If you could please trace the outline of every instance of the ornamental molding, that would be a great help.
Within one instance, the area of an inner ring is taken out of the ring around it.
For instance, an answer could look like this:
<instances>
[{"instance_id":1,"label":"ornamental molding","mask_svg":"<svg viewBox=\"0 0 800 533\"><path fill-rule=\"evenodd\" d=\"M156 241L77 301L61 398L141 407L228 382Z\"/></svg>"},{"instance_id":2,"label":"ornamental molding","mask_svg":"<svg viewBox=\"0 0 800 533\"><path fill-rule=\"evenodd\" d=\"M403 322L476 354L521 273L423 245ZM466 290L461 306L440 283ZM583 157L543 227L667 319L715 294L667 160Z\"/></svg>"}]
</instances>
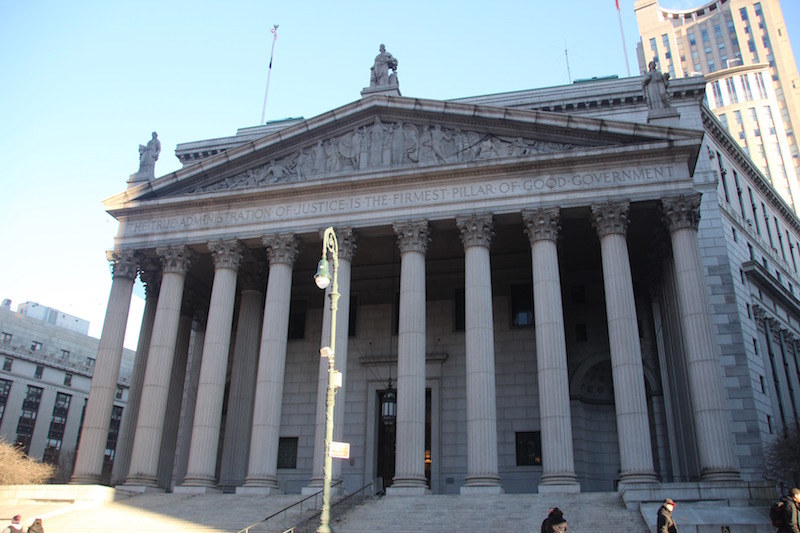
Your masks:
<instances>
[{"instance_id":1,"label":"ornamental molding","mask_svg":"<svg viewBox=\"0 0 800 533\"><path fill-rule=\"evenodd\" d=\"M522 211L522 217L525 224L525 232L528 236L531 245L538 241L547 240L556 241L560 230L560 207L550 207Z\"/></svg>"},{"instance_id":2,"label":"ornamental molding","mask_svg":"<svg viewBox=\"0 0 800 533\"><path fill-rule=\"evenodd\" d=\"M662 198L662 211L664 216L664 220L671 233L681 229L691 229L697 232L700 218L700 213L701 193L682 195Z\"/></svg>"},{"instance_id":3,"label":"ornamental molding","mask_svg":"<svg viewBox=\"0 0 800 533\"><path fill-rule=\"evenodd\" d=\"M267 163L226 178L221 181L197 188L191 194L257 187L268 185L297 182L367 170L396 169L511 158L571 150L581 145L498 135L435 125L431 126L400 121L385 124L377 116L372 125L357 127L348 133L322 140L303 147L286 156L273 159Z\"/></svg>"},{"instance_id":4,"label":"ornamental molding","mask_svg":"<svg viewBox=\"0 0 800 533\"><path fill-rule=\"evenodd\" d=\"M397 244L401 254L408 252L416 252L425 255L430 239L429 229L427 220L396 222L392 225L397 239Z\"/></svg>"},{"instance_id":5,"label":"ornamental molding","mask_svg":"<svg viewBox=\"0 0 800 533\"><path fill-rule=\"evenodd\" d=\"M615 234L626 236L628 226L630 221L628 217L630 205L629 201L619 202L609 202L602 204L591 205L592 223L597 232L599 237Z\"/></svg>"},{"instance_id":6,"label":"ornamental molding","mask_svg":"<svg viewBox=\"0 0 800 533\"><path fill-rule=\"evenodd\" d=\"M262 237L262 244L266 247L268 260L270 265L277 264L284 264L293 266L295 260L301 249L301 241L292 233L282 233L280 234L266 235Z\"/></svg>"},{"instance_id":7,"label":"ornamental molding","mask_svg":"<svg viewBox=\"0 0 800 533\"><path fill-rule=\"evenodd\" d=\"M176 273L184 276L190 267L195 256L194 252L185 245L171 245L156 248L156 252L159 256L161 260L163 273Z\"/></svg>"},{"instance_id":8,"label":"ornamental molding","mask_svg":"<svg viewBox=\"0 0 800 533\"><path fill-rule=\"evenodd\" d=\"M461 239L465 249L474 246L490 247L491 241L494 235L493 228L493 214L483 214L479 215L475 214L468 216L460 216L456 218L456 223L461 233Z\"/></svg>"},{"instance_id":9,"label":"ornamental molding","mask_svg":"<svg viewBox=\"0 0 800 533\"><path fill-rule=\"evenodd\" d=\"M242 255L244 250L240 240L235 239L220 239L209 241L207 245L211 253L215 269L227 269L238 270L240 264L242 260Z\"/></svg>"},{"instance_id":10,"label":"ornamental molding","mask_svg":"<svg viewBox=\"0 0 800 533\"><path fill-rule=\"evenodd\" d=\"M134 280L139 272L139 265L141 258L135 250L107 250L107 260L111 263L112 277L120 277Z\"/></svg>"}]
</instances>

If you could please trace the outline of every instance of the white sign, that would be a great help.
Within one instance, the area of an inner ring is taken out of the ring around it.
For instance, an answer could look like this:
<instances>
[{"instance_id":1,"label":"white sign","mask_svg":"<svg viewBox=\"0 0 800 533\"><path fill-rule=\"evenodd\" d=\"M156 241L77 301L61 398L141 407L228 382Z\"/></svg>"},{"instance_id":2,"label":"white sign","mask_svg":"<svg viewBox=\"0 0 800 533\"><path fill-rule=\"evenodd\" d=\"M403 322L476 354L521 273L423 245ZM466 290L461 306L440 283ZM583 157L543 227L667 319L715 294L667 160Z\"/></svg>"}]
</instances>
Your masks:
<instances>
[{"instance_id":1,"label":"white sign","mask_svg":"<svg viewBox=\"0 0 800 533\"><path fill-rule=\"evenodd\" d=\"M331 441L329 447L329 456L332 458L348 459L350 454L350 444L345 442L339 442Z\"/></svg>"}]
</instances>

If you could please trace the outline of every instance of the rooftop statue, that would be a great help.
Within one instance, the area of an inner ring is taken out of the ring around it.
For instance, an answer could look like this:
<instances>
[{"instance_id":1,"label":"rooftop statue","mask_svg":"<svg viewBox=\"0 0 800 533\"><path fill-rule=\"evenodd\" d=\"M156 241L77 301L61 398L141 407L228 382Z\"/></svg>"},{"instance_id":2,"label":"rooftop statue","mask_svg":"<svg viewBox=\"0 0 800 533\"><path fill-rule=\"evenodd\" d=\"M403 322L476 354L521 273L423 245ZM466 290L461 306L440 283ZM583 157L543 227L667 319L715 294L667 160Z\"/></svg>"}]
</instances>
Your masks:
<instances>
[{"instance_id":1,"label":"rooftop statue","mask_svg":"<svg viewBox=\"0 0 800 533\"><path fill-rule=\"evenodd\" d=\"M161 145L156 132L153 132L151 140L145 145L139 145L139 153L140 165L136 177L139 180L149 179L148 180L154 179L154 169L155 163L158 159L161 149Z\"/></svg>"},{"instance_id":2,"label":"rooftop statue","mask_svg":"<svg viewBox=\"0 0 800 533\"><path fill-rule=\"evenodd\" d=\"M666 109L670 107L667 90L669 78L669 74L663 74L658 69L654 60L649 63L649 70L644 76L642 83L645 99L650 110Z\"/></svg>"},{"instance_id":3,"label":"rooftop statue","mask_svg":"<svg viewBox=\"0 0 800 533\"><path fill-rule=\"evenodd\" d=\"M374 64L371 68L371 72L370 87L393 86L397 86L397 78L396 73L398 62L390 53L386 51L384 44L379 47L380 53L375 57ZM388 75L391 68L392 74Z\"/></svg>"}]
</instances>

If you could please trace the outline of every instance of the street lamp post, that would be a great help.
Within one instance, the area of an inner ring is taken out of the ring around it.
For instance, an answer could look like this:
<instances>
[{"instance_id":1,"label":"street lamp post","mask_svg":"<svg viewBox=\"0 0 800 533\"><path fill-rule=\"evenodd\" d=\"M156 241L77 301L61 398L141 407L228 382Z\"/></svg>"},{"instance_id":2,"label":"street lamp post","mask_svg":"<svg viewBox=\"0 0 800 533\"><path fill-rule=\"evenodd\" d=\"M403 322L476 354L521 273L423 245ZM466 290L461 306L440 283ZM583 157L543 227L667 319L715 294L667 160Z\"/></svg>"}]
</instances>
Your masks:
<instances>
[{"instance_id":1,"label":"street lamp post","mask_svg":"<svg viewBox=\"0 0 800 533\"><path fill-rule=\"evenodd\" d=\"M334 369L335 355L336 318L340 294L338 290L338 240L332 227L328 227L324 232L322 254L315 277L315 283L321 289L326 289L331 282L330 301L331 320L330 331L330 345L320 350L321 357L328 357L328 382L326 398L326 426L324 446L324 472L323 501L319 528L318 533L331 533L330 521L332 469L331 444L333 440L335 394L337 386L342 386L336 379L340 374ZM331 274L327 257L329 252L332 256L333 266Z\"/></svg>"}]
</instances>

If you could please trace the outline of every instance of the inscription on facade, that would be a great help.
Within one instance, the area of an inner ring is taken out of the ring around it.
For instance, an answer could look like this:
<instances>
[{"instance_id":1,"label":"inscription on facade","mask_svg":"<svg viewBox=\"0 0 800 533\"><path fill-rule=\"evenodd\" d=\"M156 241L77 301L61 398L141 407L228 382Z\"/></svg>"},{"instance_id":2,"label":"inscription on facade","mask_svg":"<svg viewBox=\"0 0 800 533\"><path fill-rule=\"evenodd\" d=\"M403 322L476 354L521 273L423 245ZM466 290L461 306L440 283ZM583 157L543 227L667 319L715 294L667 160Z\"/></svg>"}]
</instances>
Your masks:
<instances>
[{"instance_id":1,"label":"inscription on facade","mask_svg":"<svg viewBox=\"0 0 800 533\"><path fill-rule=\"evenodd\" d=\"M258 222L265 222L357 212L365 212L395 208L487 199L501 199L505 197L522 197L542 193L563 192L633 185L651 182L671 181L679 178L672 166L654 166L578 173L569 175L545 175L527 178L502 179L462 185L425 187L412 190L358 194L310 201L300 201L281 203L272 203L235 210L213 211L145 220L129 220L123 233L129 236L134 235L242 225Z\"/></svg>"}]
</instances>

